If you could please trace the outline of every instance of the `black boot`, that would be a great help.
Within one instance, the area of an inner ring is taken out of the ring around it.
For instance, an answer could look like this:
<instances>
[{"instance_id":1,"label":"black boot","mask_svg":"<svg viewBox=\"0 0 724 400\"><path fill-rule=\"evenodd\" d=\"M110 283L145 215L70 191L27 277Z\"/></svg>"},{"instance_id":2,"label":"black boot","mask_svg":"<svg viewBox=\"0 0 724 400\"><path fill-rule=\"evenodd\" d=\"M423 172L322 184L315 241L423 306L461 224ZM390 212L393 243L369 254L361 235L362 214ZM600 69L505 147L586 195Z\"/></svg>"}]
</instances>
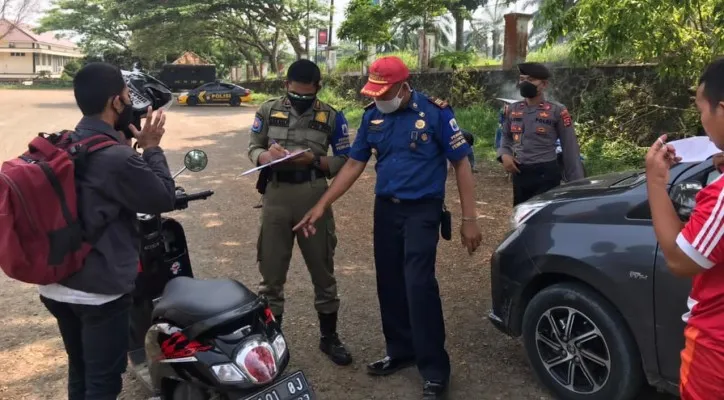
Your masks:
<instances>
[{"instance_id":1,"label":"black boot","mask_svg":"<svg viewBox=\"0 0 724 400\"><path fill-rule=\"evenodd\" d=\"M280 331L282 327L282 325L283 315L281 314L279 315L275 315L274 318L278 324Z\"/></svg>"},{"instance_id":2,"label":"black boot","mask_svg":"<svg viewBox=\"0 0 724 400\"><path fill-rule=\"evenodd\" d=\"M327 314L318 313L320 324L321 339L320 340L320 350L326 354L335 364L342 365L348 365L352 363L352 356L346 349L344 345L340 340L337 333L337 313Z\"/></svg>"}]
</instances>

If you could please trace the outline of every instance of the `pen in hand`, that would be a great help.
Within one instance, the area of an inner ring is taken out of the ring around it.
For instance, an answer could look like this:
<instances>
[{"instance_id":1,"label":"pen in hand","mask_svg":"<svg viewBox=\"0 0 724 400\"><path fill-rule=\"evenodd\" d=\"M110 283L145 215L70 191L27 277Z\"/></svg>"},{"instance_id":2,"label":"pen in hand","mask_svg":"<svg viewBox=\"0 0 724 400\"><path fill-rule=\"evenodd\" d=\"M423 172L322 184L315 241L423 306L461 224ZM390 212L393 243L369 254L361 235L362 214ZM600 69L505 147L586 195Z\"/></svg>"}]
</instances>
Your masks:
<instances>
[{"instance_id":1,"label":"pen in hand","mask_svg":"<svg viewBox=\"0 0 724 400\"><path fill-rule=\"evenodd\" d=\"M274 139L270 139L270 140L273 146L274 145L279 145L281 147ZM285 154L289 155L291 153L288 150L284 149Z\"/></svg>"}]
</instances>

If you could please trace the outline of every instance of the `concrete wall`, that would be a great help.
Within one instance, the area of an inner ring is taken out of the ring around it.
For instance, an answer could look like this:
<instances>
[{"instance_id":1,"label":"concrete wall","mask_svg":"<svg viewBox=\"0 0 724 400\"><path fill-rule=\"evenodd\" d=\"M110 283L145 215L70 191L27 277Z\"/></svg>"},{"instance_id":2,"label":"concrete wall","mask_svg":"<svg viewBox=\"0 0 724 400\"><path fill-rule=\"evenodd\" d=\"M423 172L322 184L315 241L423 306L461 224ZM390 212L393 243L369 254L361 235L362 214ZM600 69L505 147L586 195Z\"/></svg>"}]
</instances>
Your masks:
<instances>
[{"instance_id":1,"label":"concrete wall","mask_svg":"<svg viewBox=\"0 0 724 400\"><path fill-rule=\"evenodd\" d=\"M11 53L0 53L0 74L33 74L33 54L29 52L24 52L25 56L12 56ZM23 52L20 49L18 53Z\"/></svg>"},{"instance_id":2,"label":"concrete wall","mask_svg":"<svg viewBox=\"0 0 724 400\"><path fill-rule=\"evenodd\" d=\"M638 83L658 80L657 74L652 65L624 66L613 65L589 68L551 67L552 77L550 83L549 98L567 105L572 111L579 105L581 93L587 90L594 90L600 85L605 85L613 79L622 79ZM515 86L518 79L517 70L504 71L498 68L494 69L469 70L469 82L476 87L483 89L484 97L481 101L492 101L497 97L511 98L516 99L520 97ZM410 80L414 88L431 95L444 98L450 97L454 77L451 71L442 72L412 73ZM340 94L352 96L360 100L364 100L358 93L366 81L366 76L358 75L345 75L347 76L330 78ZM275 94L283 94L283 85L281 80L241 82L240 85L255 92ZM662 89L670 89L664 81ZM666 99L662 99L662 103L666 104Z\"/></svg>"}]
</instances>

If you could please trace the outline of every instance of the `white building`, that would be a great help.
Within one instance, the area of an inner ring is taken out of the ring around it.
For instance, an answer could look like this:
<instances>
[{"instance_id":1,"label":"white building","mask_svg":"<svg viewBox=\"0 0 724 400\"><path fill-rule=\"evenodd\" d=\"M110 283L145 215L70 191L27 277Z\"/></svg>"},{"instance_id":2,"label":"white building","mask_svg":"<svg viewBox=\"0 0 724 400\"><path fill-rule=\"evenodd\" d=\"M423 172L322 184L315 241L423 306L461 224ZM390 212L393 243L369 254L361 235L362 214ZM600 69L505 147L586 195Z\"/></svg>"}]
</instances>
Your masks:
<instances>
[{"instance_id":1,"label":"white building","mask_svg":"<svg viewBox=\"0 0 724 400\"><path fill-rule=\"evenodd\" d=\"M71 60L75 58L84 58L83 54L75 43L65 40L55 38L55 34L51 32L36 34L30 27L20 24L16 25L6 19L0 19L0 79L33 78L43 74L53 77L59 77L63 71L63 67Z\"/></svg>"}]
</instances>

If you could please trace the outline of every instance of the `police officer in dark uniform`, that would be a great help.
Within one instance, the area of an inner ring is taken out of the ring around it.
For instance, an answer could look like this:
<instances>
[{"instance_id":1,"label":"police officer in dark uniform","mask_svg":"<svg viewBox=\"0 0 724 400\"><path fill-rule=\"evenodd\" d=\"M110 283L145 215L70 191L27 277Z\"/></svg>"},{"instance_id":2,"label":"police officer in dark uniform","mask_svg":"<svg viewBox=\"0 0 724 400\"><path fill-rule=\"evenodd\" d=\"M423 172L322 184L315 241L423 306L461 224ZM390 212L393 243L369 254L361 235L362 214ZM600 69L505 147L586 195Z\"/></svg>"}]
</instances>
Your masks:
<instances>
[{"instance_id":1,"label":"police officer in dark uniform","mask_svg":"<svg viewBox=\"0 0 724 400\"><path fill-rule=\"evenodd\" d=\"M566 107L559 103L546 100L544 93L548 85L549 71L545 66L539 63L523 63L518 65L520 73L519 87L521 95L525 100L511 104L506 113L498 156L505 169L513 175L514 197L514 206L561 184L561 174L557 163L556 140L560 138L563 154L563 162L566 176L568 181L584 178L579 147L571 117Z\"/></svg>"},{"instance_id":2,"label":"police officer in dark uniform","mask_svg":"<svg viewBox=\"0 0 724 400\"><path fill-rule=\"evenodd\" d=\"M361 93L375 99L366 109L347 161L326 193L294 229L311 236L316 230L314 225L324 214L325 209L346 192L363 172L374 148L377 152L374 221L374 248L378 295L388 356L368 365L368 374L387 375L416 364L424 380L423 399L440 399L445 395L450 373L450 361L444 346L445 332L439 289L435 274L436 249L440 235L441 223L447 214L443 207L448 160L454 165L459 190L462 210L461 241L471 255L483 239L477 222L472 171L467 156L471 149L464 137L447 102L413 91L407 80L410 72L398 57L381 57L370 66L370 76Z\"/></svg>"}]
</instances>

